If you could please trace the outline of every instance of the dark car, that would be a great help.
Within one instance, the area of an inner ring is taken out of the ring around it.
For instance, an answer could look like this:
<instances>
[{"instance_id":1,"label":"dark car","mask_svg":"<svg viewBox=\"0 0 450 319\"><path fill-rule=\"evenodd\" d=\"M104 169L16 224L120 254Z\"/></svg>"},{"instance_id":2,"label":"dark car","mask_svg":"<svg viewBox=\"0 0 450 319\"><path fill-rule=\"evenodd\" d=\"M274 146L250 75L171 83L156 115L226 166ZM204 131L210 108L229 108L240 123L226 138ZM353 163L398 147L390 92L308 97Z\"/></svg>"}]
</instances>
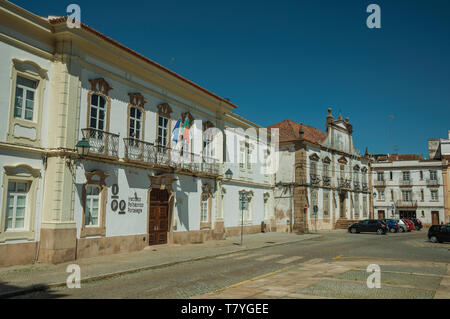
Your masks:
<instances>
[{"instance_id":1,"label":"dark car","mask_svg":"<svg viewBox=\"0 0 450 319\"><path fill-rule=\"evenodd\" d=\"M348 231L351 233L372 232L375 232L380 235L382 234L386 234L388 230L388 228L386 224L380 220L371 219L367 219L361 221L357 223L355 223L349 226Z\"/></svg>"},{"instance_id":2,"label":"dark car","mask_svg":"<svg viewBox=\"0 0 450 319\"><path fill-rule=\"evenodd\" d=\"M434 243L450 242L450 225L434 225L429 228L428 235L429 240Z\"/></svg>"},{"instance_id":3,"label":"dark car","mask_svg":"<svg viewBox=\"0 0 450 319\"><path fill-rule=\"evenodd\" d=\"M396 220L392 219L379 219L387 225L389 231L393 233L398 232L399 228L399 226Z\"/></svg>"},{"instance_id":4,"label":"dark car","mask_svg":"<svg viewBox=\"0 0 450 319\"><path fill-rule=\"evenodd\" d=\"M411 218L410 221L412 221L414 224L416 230L421 230L423 227L423 225L420 219L416 218Z\"/></svg>"}]
</instances>

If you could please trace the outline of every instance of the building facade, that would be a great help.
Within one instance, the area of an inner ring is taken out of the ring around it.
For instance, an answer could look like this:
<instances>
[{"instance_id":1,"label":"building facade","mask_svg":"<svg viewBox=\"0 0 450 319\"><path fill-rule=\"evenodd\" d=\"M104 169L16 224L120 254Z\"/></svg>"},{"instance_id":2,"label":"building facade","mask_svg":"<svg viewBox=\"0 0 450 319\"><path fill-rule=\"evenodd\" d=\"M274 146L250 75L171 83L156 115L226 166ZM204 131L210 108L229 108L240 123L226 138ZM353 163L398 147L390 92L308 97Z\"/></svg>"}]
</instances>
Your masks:
<instances>
[{"instance_id":1,"label":"building facade","mask_svg":"<svg viewBox=\"0 0 450 319\"><path fill-rule=\"evenodd\" d=\"M441 161L442 165L442 175L443 187L444 199L445 223L450 223L450 202L449 204L450 196L450 167L449 163L450 157L450 130L448 133L448 138L430 139L429 142L430 158Z\"/></svg>"},{"instance_id":2,"label":"building facade","mask_svg":"<svg viewBox=\"0 0 450 319\"><path fill-rule=\"evenodd\" d=\"M341 115L335 120L329 108L326 120L326 133L315 128L287 120L273 125L268 128L278 128L280 137L279 154L280 162L279 169L276 174L276 180L274 213L277 227L283 229L291 229L295 231L307 231L324 229L345 228L354 221L370 218L370 207L371 195L369 158L362 156L356 152L353 142L353 128L348 119L343 119Z\"/></svg>"},{"instance_id":3,"label":"building facade","mask_svg":"<svg viewBox=\"0 0 450 319\"><path fill-rule=\"evenodd\" d=\"M78 28L69 28L65 18L42 18L4 0L0 4L0 53L1 109L5 116L0 119L0 183L2 187L0 199L0 266L27 263L37 261L56 263L87 257L139 250L149 245L201 242L237 234L243 221L245 233L260 232L262 223L270 224L273 217L273 176L258 159L258 153L270 153L270 145L257 134L260 126L233 113L235 105L83 24ZM239 140L237 151L226 154L226 145L233 140ZM77 152L77 145L88 143L88 154Z\"/></svg>"},{"instance_id":4,"label":"building facade","mask_svg":"<svg viewBox=\"0 0 450 319\"><path fill-rule=\"evenodd\" d=\"M375 218L392 218L396 219L407 218L419 218L427 226L434 224L440 224L444 219L444 194L442 168L441 162L437 160L424 160L422 155L409 154L405 155L394 154L389 156L379 156L372 165L373 173L372 178L372 182L374 189L374 206Z\"/></svg>"}]
</instances>

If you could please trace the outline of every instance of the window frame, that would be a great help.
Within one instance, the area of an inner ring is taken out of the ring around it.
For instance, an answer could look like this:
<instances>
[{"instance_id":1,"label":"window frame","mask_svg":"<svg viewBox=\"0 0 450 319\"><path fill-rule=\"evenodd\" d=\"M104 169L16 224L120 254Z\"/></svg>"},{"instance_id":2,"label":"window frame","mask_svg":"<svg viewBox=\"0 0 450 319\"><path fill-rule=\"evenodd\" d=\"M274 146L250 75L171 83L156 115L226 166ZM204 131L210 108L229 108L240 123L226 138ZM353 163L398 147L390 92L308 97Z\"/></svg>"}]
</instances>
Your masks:
<instances>
[{"instance_id":1,"label":"window frame","mask_svg":"<svg viewBox=\"0 0 450 319\"><path fill-rule=\"evenodd\" d=\"M22 61L17 59L13 59L11 77L11 96L9 110L9 121L6 141L10 143L19 143L37 147L41 146L42 116L44 104L44 96L47 79L47 71L34 62L30 61ZM23 118L14 117L17 81L18 77L20 77L37 82L37 86L35 92L33 111L33 120L27 120ZM33 137L22 136L16 135L15 128L20 127L29 130L34 130L35 134L33 139Z\"/></svg>"},{"instance_id":2,"label":"window frame","mask_svg":"<svg viewBox=\"0 0 450 319\"><path fill-rule=\"evenodd\" d=\"M128 106L128 119L127 134L128 138L131 138L142 141L145 141L145 127L146 113L144 108L140 106L133 104L130 103ZM132 118L135 122L135 123L134 131L136 131L136 122L139 121L140 125L139 133L140 131L140 133L138 137L134 136L131 136L130 132L132 127L131 122ZM139 120L135 117L133 118L131 114L132 113L132 109L136 109L136 111L140 111L141 113L141 117Z\"/></svg>"},{"instance_id":3,"label":"window frame","mask_svg":"<svg viewBox=\"0 0 450 319\"><path fill-rule=\"evenodd\" d=\"M200 230L204 229L208 230L212 229L212 185L210 184L206 184L202 185L202 191L200 195ZM206 197L207 209L207 220L202 220L203 202L204 204L205 200Z\"/></svg>"},{"instance_id":4,"label":"window frame","mask_svg":"<svg viewBox=\"0 0 450 319\"><path fill-rule=\"evenodd\" d=\"M81 227L80 238L95 236L99 236L103 237L106 236L106 214L107 190L107 186L105 180L109 175L99 170L89 172L85 172L86 181L83 186L82 195L82 200L81 204L82 208ZM99 210L98 217L99 221L97 226L93 225L85 225L86 215L87 188L94 185L100 187L99 198Z\"/></svg>"},{"instance_id":5,"label":"window frame","mask_svg":"<svg viewBox=\"0 0 450 319\"><path fill-rule=\"evenodd\" d=\"M3 190L2 201L2 205L0 213L0 243L10 240L27 240L31 241L35 240L35 222L37 211L36 206L37 190L41 174L39 169L32 168L31 166L25 164L21 164L16 166L4 166L3 181ZM6 230L6 216L8 189L8 183L12 181L29 183L27 195L24 224L23 229L12 230L14 229Z\"/></svg>"}]
</instances>

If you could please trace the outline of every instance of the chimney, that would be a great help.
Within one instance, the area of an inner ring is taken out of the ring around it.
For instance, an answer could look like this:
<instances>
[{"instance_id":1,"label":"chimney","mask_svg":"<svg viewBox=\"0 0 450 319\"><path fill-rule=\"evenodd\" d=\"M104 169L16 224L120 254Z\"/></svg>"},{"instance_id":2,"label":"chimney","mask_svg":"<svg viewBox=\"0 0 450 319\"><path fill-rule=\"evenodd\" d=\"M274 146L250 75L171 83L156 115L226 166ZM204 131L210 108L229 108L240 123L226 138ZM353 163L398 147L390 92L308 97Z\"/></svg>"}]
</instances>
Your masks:
<instances>
[{"instance_id":1,"label":"chimney","mask_svg":"<svg viewBox=\"0 0 450 319\"><path fill-rule=\"evenodd\" d=\"M329 126L332 122L333 121L332 110L331 108L328 108L328 114L326 118L326 132L328 132L329 128Z\"/></svg>"}]
</instances>

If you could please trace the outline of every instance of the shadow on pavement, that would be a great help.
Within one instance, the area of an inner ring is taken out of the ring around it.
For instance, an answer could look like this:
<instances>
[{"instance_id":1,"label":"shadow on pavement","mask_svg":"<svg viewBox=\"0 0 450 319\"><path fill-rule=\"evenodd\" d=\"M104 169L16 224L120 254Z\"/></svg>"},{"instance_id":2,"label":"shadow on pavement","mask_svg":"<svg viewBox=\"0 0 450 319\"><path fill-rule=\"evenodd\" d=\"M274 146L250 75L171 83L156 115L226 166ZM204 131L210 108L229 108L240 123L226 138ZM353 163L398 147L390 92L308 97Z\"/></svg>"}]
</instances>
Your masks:
<instances>
[{"instance_id":1,"label":"shadow on pavement","mask_svg":"<svg viewBox=\"0 0 450 319\"><path fill-rule=\"evenodd\" d=\"M12 285L2 282L0 282L0 299L24 298L29 299L33 298L42 299L51 299L60 298L66 295L63 294L55 293L48 289L48 287L44 285L34 285L25 287L21 287ZM25 294L24 291L28 291Z\"/></svg>"}]
</instances>

